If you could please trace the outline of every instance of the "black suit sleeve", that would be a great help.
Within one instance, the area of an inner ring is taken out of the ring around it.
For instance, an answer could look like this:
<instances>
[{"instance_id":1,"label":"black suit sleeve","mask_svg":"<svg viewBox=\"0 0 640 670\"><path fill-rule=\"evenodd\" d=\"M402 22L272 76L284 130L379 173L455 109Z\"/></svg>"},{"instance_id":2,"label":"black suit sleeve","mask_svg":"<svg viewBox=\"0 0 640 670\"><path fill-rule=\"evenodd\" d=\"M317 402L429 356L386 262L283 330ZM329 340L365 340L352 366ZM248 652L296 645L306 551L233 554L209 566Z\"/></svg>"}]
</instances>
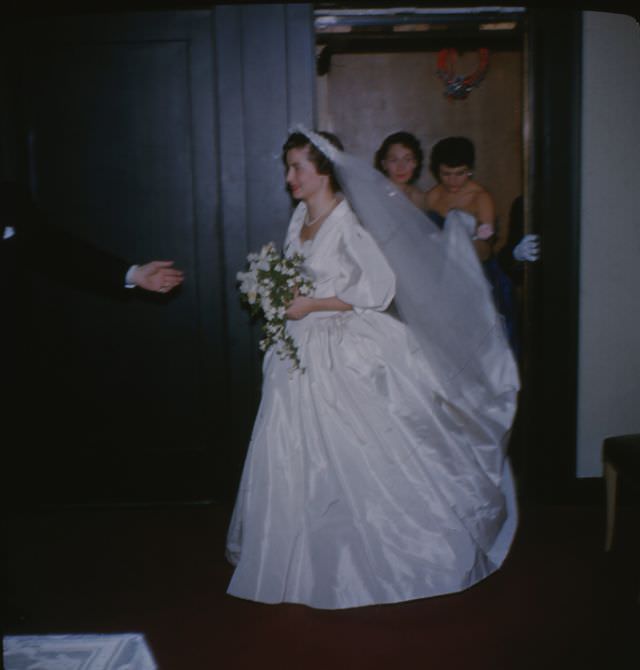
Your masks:
<instances>
[{"instance_id":1,"label":"black suit sleeve","mask_svg":"<svg viewBox=\"0 0 640 670\"><path fill-rule=\"evenodd\" d=\"M3 213L3 224L14 227L21 263L30 269L50 275L76 285L99 290L117 291L124 288L125 276L131 263L112 254L98 248L50 222L34 204L25 191L19 185L4 182L0 187L0 201Z\"/></svg>"}]
</instances>

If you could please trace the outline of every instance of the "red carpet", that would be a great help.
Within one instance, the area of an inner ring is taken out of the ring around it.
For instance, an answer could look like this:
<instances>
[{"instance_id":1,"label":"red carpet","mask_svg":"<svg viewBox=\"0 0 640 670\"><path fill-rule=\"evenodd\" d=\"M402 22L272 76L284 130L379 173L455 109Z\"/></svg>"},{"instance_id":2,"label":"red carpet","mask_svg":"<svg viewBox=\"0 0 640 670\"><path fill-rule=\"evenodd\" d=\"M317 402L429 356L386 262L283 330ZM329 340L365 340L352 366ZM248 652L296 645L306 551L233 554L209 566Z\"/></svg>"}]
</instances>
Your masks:
<instances>
[{"instance_id":1,"label":"red carpet","mask_svg":"<svg viewBox=\"0 0 640 670\"><path fill-rule=\"evenodd\" d=\"M347 669L521 670L640 668L640 605L635 601L640 591L638 509L622 508L612 553L603 553L603 511L598 507L534 507L523 511L521 525L511 553L502 570L468 591L454 595L406 603L341 611L319 611L296 605L271 606L238 600L224 594L232 568L225 562L223 548L229 509L222 506L133 509L59 509L15 515L7 522L8 574L12 594L26 618L20 621L13 615L4 631L17 634L44 633L143 632L161 670L191 670L265 668L341 670Z\"/></svg>"}]
</instances>

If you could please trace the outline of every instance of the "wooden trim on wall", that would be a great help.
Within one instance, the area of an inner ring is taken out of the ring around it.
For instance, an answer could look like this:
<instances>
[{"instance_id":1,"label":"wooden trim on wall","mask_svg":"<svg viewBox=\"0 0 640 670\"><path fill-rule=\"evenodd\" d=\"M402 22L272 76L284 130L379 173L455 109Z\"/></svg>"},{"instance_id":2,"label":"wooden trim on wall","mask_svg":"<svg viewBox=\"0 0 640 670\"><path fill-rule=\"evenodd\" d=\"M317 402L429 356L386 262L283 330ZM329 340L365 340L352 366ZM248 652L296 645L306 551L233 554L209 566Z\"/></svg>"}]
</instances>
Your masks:
<instances>
[{"instance_id":1,"label":"wooden trim on wall","mask_svg":"<svg viewBox=\"0 0 640 670\"><path fill-rule=\"evenodd\" d=\"M524 372L522 417L524 440L524 473L521 492L524 498L547 502L569 502L575 489L576 470L579 286L581 97L582 28L582 12L532 9L527 17L527 36L531 105L531 150L529 160L529 212L532 231L542 235L542 259L529 269L527 319L530 325L525 355L528 362Z\"/></svg>"}]
</instances>

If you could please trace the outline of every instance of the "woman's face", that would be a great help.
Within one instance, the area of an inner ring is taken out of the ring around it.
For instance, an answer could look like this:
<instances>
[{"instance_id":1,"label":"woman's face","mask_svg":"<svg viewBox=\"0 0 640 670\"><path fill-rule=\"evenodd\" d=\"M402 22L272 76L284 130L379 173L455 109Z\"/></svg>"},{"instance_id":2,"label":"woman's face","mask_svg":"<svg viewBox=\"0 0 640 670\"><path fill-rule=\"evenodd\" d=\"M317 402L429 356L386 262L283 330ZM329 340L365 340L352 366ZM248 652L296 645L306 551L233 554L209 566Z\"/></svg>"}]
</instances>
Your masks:
<instances>
[{"instance_id":1,"label":"woman's face","mask_svg":"<svg viewBox=\"0 0 640 670\"><path fill-rule=\"evenodd\" d=\"M439 169L439 178L440 182L447 191L453 193L459 192L469 180L472 174L468 166L464 165L454 167L442 164Z\"/></svg>"},{"instance_id":2,"label":"woman's face","mask_svg":"<svg viewBox=\"0 0 640 670\"><path fill-rule=\"evenodd\" d=\"M382 161L382 165L389 179L397 184L408 184L412 178L417 165L417 161L412 150L401 144L392 144L387 151L385 159Z\"/></svg>"},{"instance_id":3,"label":"woman's face","mask_svg":"<svg viewBox=\"0 0 640 670\"><path fill-rule=\"evenodd\" d=\"M315 164L309 159L308 152L308 147L304 147L291 149L286 153L286 163L287 167L286 176L286 182L293 198L297 200L307 201L315 195L329 187L329 175L318 174Z\"/></svg>"}]
</instances>

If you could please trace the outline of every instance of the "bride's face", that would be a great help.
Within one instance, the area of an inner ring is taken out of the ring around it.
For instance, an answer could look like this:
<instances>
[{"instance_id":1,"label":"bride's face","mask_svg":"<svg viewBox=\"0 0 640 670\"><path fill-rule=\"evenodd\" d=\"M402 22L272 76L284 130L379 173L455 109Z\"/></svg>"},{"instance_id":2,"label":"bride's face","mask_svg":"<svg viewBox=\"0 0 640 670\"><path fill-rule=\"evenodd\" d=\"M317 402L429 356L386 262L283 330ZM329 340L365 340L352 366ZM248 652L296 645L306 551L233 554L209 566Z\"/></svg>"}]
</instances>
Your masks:
<instances>
[{"instance_id":1,"label":"bride's face","mask_svg":"<svg viewBox=\"0 0 640 670\"><path fill-rule=\"evenodd\" d=\"M382 165L389 178L395 183L400 185L409 183L412 178L417 166L417 161L413 151L409 148L401 144L392 144L387 151L385 159L382 161Z\"/></svg>"},{"instance_id":2,"label":"bride's face","mask_svg":"<svg viewBox=\"0 0 640 670\"><path fill-rule=\"evenodd\" d=\"M330 189L329 184L329 175L318 174L315 164L309 159L308 152L308 147L290 149L287 153L286 158L286 182L293 198L297 200L302 200L306 202L311 199L316 195Z\"/></svg>"}]
</instances>

